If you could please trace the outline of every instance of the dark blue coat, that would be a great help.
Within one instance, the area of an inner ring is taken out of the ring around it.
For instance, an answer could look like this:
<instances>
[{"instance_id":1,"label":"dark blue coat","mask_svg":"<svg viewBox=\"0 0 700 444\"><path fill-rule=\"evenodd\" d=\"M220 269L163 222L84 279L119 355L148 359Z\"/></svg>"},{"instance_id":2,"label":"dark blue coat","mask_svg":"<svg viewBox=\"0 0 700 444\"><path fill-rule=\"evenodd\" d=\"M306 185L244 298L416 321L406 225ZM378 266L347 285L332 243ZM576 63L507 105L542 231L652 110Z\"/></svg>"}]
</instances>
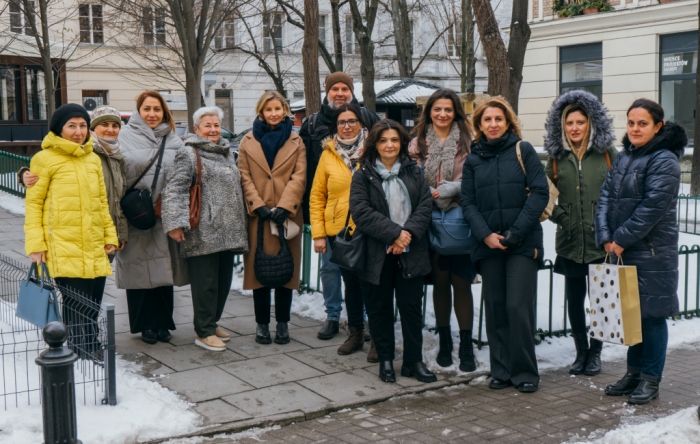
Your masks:
<instances>
[{"instance_id":1,"label":"dark blue coat","mask_svg":"<svg viewBox=\"0 0 700 444\"><path fill-rule=\"evenodd\" d=\"M478 265L479 260L492 255L517 254L537 259L541 262L544 254L542 229L539 219L549 200L548 184L543 167L532 145L527 142L521 142L521 152L527 175L523 171L516 154L516 145L520 138L508 131L502 138L491 141L481 140L472 147L472 151L464 164L462 181L461 204L464 216L471 228L470 251L472 261ZM492 233L504 234L508 229L522 239L521 245L503 250L489 248L483 240ZM531 196L527 195L526 186L531 190Z\"/></svg>"},{"instance_id":2,"label":"dark blue coat","mask_svg":"<svg viewBox=\"0 0 700 444\"><path fill-rule=\"evenodd\" d=\"M680 181L680 169L679 160L687 143L687 137L683 128L673 123L666 123L648 144L639 148L633 147L626 135L623 141L624 151L616 156L601 190L596 213L596 243L602 248L605 243L613 241L625 249L622 256L625 265L637 266L642 318L665 318L679 313L679 304L677 295L678 277L678 252L677 199Z\"/></svg>"}]
</instances>

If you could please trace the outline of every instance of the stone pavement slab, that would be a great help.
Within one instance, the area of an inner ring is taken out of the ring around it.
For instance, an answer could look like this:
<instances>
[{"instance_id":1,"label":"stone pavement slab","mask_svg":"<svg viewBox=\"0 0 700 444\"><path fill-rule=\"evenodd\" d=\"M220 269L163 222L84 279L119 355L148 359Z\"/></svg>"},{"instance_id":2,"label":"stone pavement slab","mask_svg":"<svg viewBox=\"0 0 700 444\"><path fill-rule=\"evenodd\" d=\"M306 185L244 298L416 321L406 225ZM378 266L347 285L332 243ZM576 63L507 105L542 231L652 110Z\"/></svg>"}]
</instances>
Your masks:
<instances>
[{"instance_id":1,"label":"stone pavement slab","mask_svg":"<svg viewBox=\"0 0 700 444\"><path fill-rule=\"evenodd\" d=\"M329 400L302 386L296 383L286 383L229 396L222 397L223 400L254 417L262 417L269 415L299 411L321 409L329 405Z\"/></svg>"},{"instance_id":2,"label":"stone pavement slab","mask_svg":"<svg viewBox=\"0 0 700 444\"><path fill-rule=\"evenodd\" d=\"M284 354L279 354L259 358L249 359L222 365L218 367L235 376L257 388L267 387L276 385L283 383L324 376L324 373L306 365L299 361Z\"/></svg>"},{"instance_id":3,"label":"stone pavement slab","mask_svg":"<svg viewBox=\"0 0 700 444\"><path fill-rule=\"evenodd\" d=\"M234 337L227 343L227 347L231 350L249 359L282 354L296 351L309 349L309 347L292 339L289 344L277 344L273 342L270 344L260 344L256 343L252 335ZM274 337L274 331L270 334ZM291 332L290 336L295 336Z\"/></svg>"},{"instance_id":4,"label":"stone pavement slab","mask_svg":"<svg viewBox=\"0 0 700 444\"><path fill-rule=\"evenodd\" d=\"M337 353L338 347L334 345L329 347L316 348L286 354L310 366L328 374L332 373L364 368L370 366L374 369L378 364L372 364L367 362L367 352L369 348L369 344L365 344L364 351L356 352L350 355L342 356Z\"/></svg>"},{"instance_id":5,"label":"stone pavement slab","mask_svg":"<svg viewBox=\"0 0 700 444\"><path fill-rule=\"evenodd\" d=\"M157 380L160 384L178 393L183 395L190 401L195 402L199 402L221 398L221 397L251 390L255 388L218 367L212 366L208 366L190 370L173 373Z\"/></svg>"}]
</instances>

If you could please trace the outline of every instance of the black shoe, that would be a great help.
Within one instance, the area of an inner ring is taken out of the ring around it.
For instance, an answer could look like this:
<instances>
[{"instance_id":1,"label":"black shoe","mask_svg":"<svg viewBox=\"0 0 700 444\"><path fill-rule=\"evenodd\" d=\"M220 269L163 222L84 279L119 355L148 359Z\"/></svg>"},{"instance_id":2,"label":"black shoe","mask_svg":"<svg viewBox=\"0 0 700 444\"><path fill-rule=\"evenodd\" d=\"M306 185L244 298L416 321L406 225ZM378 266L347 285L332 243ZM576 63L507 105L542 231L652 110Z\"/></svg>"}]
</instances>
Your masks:
<instances>
[{"instance_id":1,"label":"black shoe","mask_svg":"<svg viewBox=\"0 0 700 444\"><path fill-rule=\"evenodd\" d=\"M619 381L614 384L606 386L605 393L610 396L617 396L630 395L637 387L640 383L641 379L639 373L635 373L627 372Z\"/></svg>"},{"instance_id":2,"label":"black shoe","mask_svg":"<svg viewBox=\"0 0 700 444\"><path fill-rule=\"evenodd\" d=\"M317 338L323 340L329 340L333 338L339 331L339 321L335 320L326 320L325 322L317 334Z\"/></svg>"},{"instance_id":3,"label":"black shoe","mask_svg":"<svg viewBox=\"0 0 700 444\"><path fill-rule=\"evenodd\" d=\"M148 344L155 344L159 341L158 340L157 334L155 330L144 330L141 336L143 341Z\"/></svg>"},{"instance_id":4,"label":"black shoe","mask_svg":"<svg viewBox=\"0 0 700 444\"><path fill-rule=\"evenodd\" d=\"M476 366L473 352L472 335L472 330L460 330L459 360L460 358L459 370L463 372L472 372L476 370Z\"/></svg>"},{"instance_id":5,"label":"black shoe","mask_svg":"<svg viewBox=\"0 0 700 444\"><path fill-rule=\"evenodd\" d=\"M585 367L584 374L587 376L595 376L601 372L601 360L602 342L594 339L592 339L588 354L588 361Z\"/></svg>"},{"instance_id":6,"label":"black shoe","mask_svg":"<svg viewBox=\"0 0 700 444\"><path fill-rule=\"evenodd\" d=\"M427 369L427 368L423 362L419 362L411 364L406 364L402 365L401 371L401 375L405 377L415 377L419 381L429 383L437 381L436 375Z\"/></svg>"},{"instance_id":7,"label":"black shoe","mask_svg":"<svg viewBox=\"0 0 700 444\"><path fill-rule=\"evenodd\" d=\"M538 386L532 383L526 382L522 382L524 383L520 383L517 387L517 390L522 393L533 393L537 391L538 390Z\"/></svg>"},{"instance_id":8,"label":"black shoe","mask_svg":"<svg viewBox=\"0 0 700 444\"><path fill-rule=\"evenodd\" d=\"M393 365L393 361L381 361L379 368L379 375L380 379L384 382L388 382L392 383L396 382L396 377Z\"/></svg>"},{"instance_id":9,"label":"black shoe","mask_svg":"<svg viewBox=\"0 0 700 444\"><path fill-rule=\"evenodd\" d=\"M276 329L276 335L274 341L277 344L286 344L290 342L290 339L288 329L288 322L277 322Z\"/></svg>"},{"instance_id":10,"label":"black shoe","mask_svg":"<svg viewBox=\"0 0 700 444\"><path fill-rule=\"evenodd\" d=\"M437 327L436 330L439 335L439 350L437 355L436 362L439 366L443 367L448 367L453 365L452 353L453 347L453 343L451 333L451 329L449 325L445 327Z\"/></svg>"},{"instance_id":11,"label":"black shoe","mask_svg":"<svg viewBox=\"0 0 700 444\"><path fill-rule=\"evenodd\" d=\"M364 323L364 342L370 342L371 340L371 336L369 328L369 324L367 320L365 320Z\"/></svg>"},{"instance_id":12,"label":"black shoe","mask_svg":"<svg viewBox=\"0 0 700 444\"><path fill-rule=\"evenodd\" d=\"M659 383L642 379L639 384L630 395L628 398L628 404L641 405L646 404L654 400L659 398Z\"/></svg>"},{"instance_id":13,"label":"black shoe","mask_svg":"<svg viewBox=\"0 0 700 444\"><path fill-rule=\"evenodd\" d=\"M163 342L169 342L171 338L171 335L168 329L158 329L157 332L157 337L158 341Z\"/></svg>"},{"instance_id":14,"label":"black shoe","mask_svg":"<svg viewBox=\"0 0 700 444\"><path fill-rule=\"evenodd\" d=\"M509 380L503 380L495 378L492 378L490 382L489 383L489 387L490 389L499 390L507 388L512 386L514 384Z\"/></svg>"},{"instance_id":15,"label":"black shoe","mask_svg":"<svg viewBox=\"0 0 700 444\"><path fill-rule=\"evenodd\" d=\"M269 324L257 324L256 333L255 339L256 343L263 344L271 344L272 341L269 330Z\"/></svg>"},{"instance_id":16,"label":"black shoe","mask_svg":"<svg viewBox=\"0 0 700 444\"><path fill-rule=\"evenodd\" d=\"M584 334L576 335L572 334L574 341L576 349L576 357L574 362L569 369L569 373L575 375L579 375L584 373L587 364L589 351L588 337Z\"/></svg>"}]
</instances>

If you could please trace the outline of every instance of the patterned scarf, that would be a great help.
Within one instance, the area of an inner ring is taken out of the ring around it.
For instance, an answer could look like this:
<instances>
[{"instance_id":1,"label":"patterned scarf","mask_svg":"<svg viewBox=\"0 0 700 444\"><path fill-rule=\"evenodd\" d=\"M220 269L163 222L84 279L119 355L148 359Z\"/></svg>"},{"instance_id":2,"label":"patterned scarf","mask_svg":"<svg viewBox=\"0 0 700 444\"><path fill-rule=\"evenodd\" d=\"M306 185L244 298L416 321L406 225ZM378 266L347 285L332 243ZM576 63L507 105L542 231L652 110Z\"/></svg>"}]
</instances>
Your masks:
<instances>
[{"instance_id":1,"label":"patterned scarf","mask_svg":"<svg viewBox=\"0 0 700 444\"><path fill-rule=\"evenodd\" d=\"M457 147L460 137L460 131L456 122L452 122L451 128L448 136L443 143L431 125L427 125L426 136L426 141L429 151L425 165L424 175L430 187L436 188L440 184L437 184L438 170L441 166L443 180L448 181L452 180L455 156L457 152Z\"/></svg>"},{"instance_id":2,"label":"patterned scarf","mask_svg":"<svg viewBox=\"0 0 700 444\"><path fill-rule=\"evenodd\" d=\"M368 133L367 129L362 128L355 138L349 139L342 139L338 134L334 135L336 151L340 156L343 161L353 174L356 169L357 163L364 149L364 142Z\"/></svg>"},{"instance_id":3,"label":"patterned scarf","mask_svg":"<svg viewBox=\"0 0 700 444\"><path fill-rule=\"evenodd\" d=\"M376 170L382 180L382 187L384 191L389 208L390 219L401 226L403 226L410 216L412 211L410 197L407 189L404 183L398 176L401 166L401 162L397 159L390 172L379 158L375 162Z\"/></svg>"},{"instance_id":4,"label":"patterned scarf","mask_svg":"<svg viewBox=\"0 0 700 444\"><path fill-rule=\"evenodd\" d=\"M108 156L113 156L111 155L119 154L120 150L120 143L118 139L114 139L110 140L97 136L93 131L92 134L94 143L98 144L104 151Z\"/></svg>"}]
</instances>

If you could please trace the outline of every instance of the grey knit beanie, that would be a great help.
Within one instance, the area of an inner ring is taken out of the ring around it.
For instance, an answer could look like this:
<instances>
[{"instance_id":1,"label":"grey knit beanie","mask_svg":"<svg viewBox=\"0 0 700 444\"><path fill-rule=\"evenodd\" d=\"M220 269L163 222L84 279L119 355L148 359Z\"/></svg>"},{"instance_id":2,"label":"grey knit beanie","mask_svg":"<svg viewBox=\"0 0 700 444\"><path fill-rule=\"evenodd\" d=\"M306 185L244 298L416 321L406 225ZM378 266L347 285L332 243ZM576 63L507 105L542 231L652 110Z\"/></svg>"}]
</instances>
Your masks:
<instances>
[{"instance_id":1,"label":"grey knit beanie","mask_svg":"<svg viewBox=\"0 0 700 444\"><path fill-rule=\"evenodd\" d=\"M111 106L104 105L96 108L95 109L92 114L92 119L90 127L91 131L100 124L104 122L111 121L115 122L121 126L122 123L119 111Z\"/></svg>"}]
</instances>

